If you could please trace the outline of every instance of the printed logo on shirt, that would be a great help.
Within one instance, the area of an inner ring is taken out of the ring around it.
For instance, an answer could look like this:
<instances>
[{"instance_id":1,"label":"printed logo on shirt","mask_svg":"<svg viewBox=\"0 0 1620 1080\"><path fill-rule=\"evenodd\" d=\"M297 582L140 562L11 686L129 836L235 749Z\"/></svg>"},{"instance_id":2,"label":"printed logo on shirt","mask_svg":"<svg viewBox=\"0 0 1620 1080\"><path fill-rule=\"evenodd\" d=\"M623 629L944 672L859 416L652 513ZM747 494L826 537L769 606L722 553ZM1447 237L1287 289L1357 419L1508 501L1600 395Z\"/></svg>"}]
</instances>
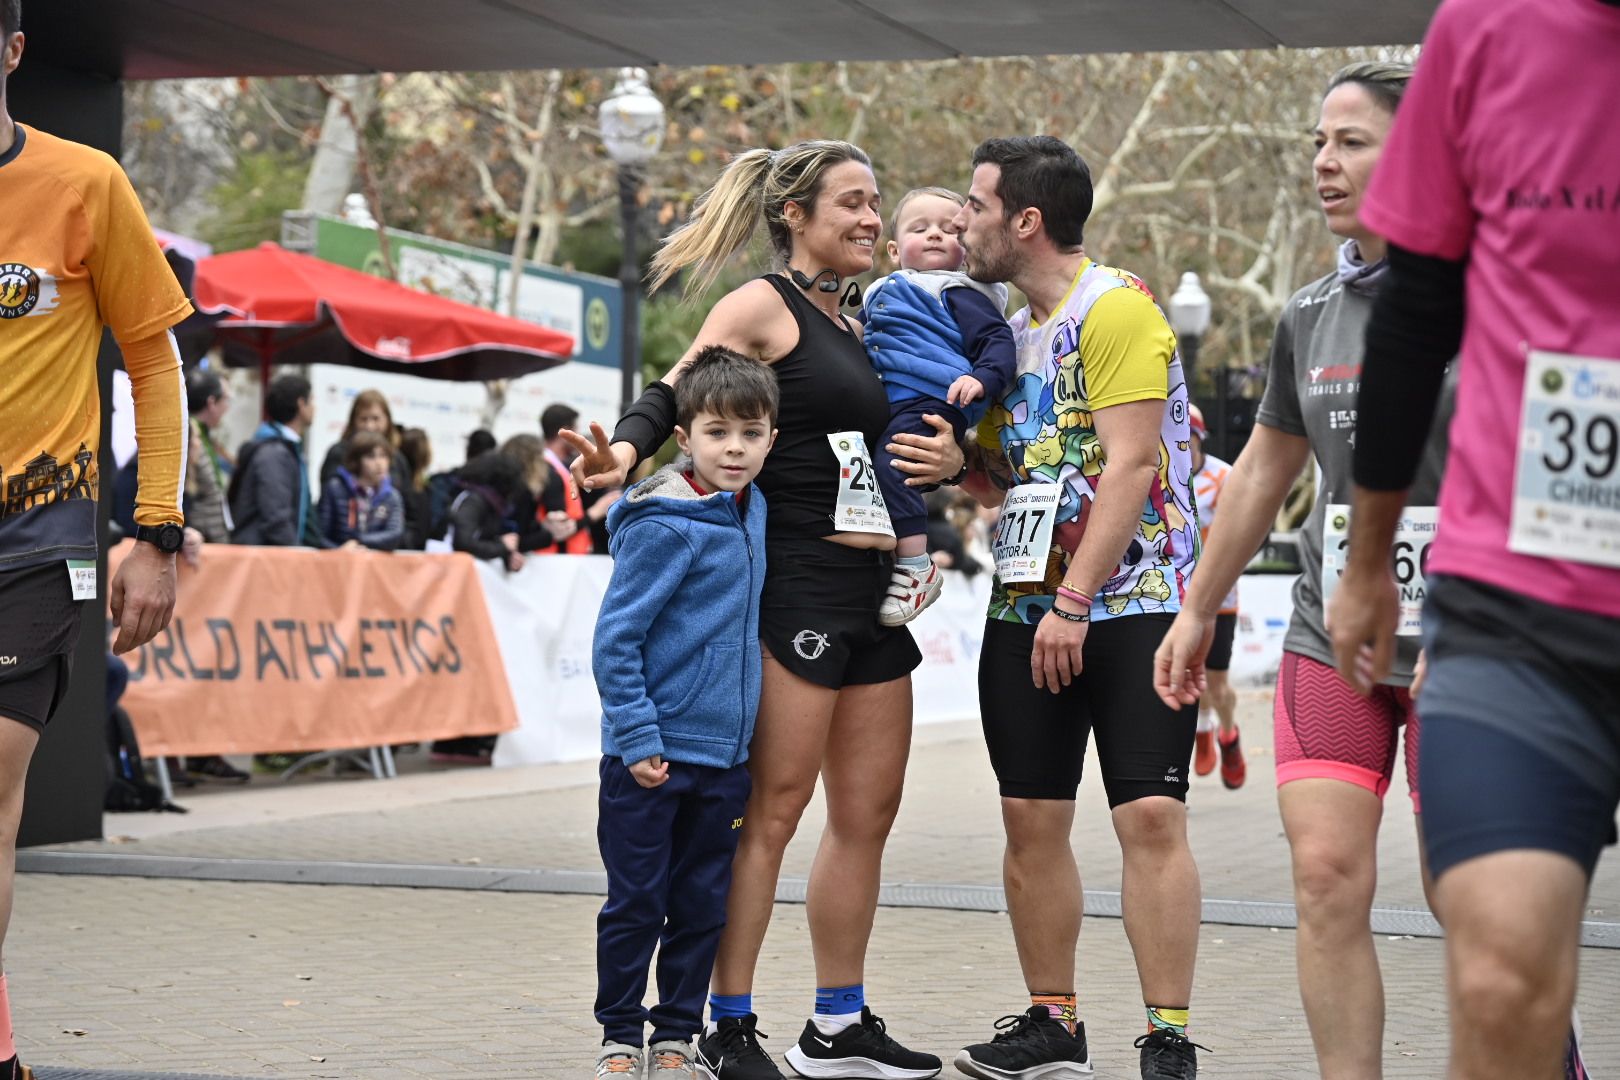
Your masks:
<instances>
[{"instance_id":1,"label":"printed logo on shirt","mask_svg":"<svg viewBox=\"0 0 1620 1080\"><path fill-rule=\"evenodd\" d=\"M819 658L825 651L829 643L829 636L806 629L799 632L792 641L796 653L803 659L813 661Z\"/></svg>"},{"instance_id":2,"label":"printed logo on shirt","mask_svg":"<svg viewBox=\"0 0 1620 1080\"><path fill-rule=\"evenodd\" d=\"M31 267L18 263L7 262L0 265L0 319L15 319L24 317L32 313L39 304L44 288L45 281L40 272ZM54 299L54 278L51 290Z\"/></svg>"},{"instance_id":3,"label":"printed logo on shirt","mask_svg":"<svg viewBox=\"0 0 1620 1080\"><path fill-rule=\"evenodd\" d=\"M1309 384L1305 389L1305 396L1311 397L1326 396L1336 396L1358 393L1362 366L1359 362L1313 366L1308 370Z\"/></svg>"},{"instance_id":4,"label":"printed logo on shirt","mask_svg":"<svg viewBox=\"0 0 1620 1080\"><path fill-rule=\"evenodd\" d=\"M39 506L70 499L92 499L96 497L88 477L93 455L83 443L71 463L60 463L50 453L41 453L23 465L21 471L4 477L3 498L0 502L0 518L18 515Z\"/></svg>"}]
</instances>

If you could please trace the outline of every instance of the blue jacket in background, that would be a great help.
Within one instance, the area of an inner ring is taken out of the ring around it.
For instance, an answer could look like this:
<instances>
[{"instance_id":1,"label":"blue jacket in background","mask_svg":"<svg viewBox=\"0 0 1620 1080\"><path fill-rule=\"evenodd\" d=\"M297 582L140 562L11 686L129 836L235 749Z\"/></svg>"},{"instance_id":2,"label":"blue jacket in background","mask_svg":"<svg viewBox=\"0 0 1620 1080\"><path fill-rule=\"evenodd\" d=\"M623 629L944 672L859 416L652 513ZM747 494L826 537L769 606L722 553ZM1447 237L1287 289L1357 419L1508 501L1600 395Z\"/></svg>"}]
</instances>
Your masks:
<instances>
[{"instance_id":1,"label":"blue jacket in background","mask_svg":"<svg viewBox=\"0 0 1620 1080\"><path fill-rule=\"evenodd\" d=\"M603 707L602 749L629 765L657 754L675 762L724 768L745 762L758 708L762 670L759 640L759 600L765 574L765 498L751 484L742 514L732 493L697 494L677 462L634 486L608 512L613 573L601 605L593 643L592 666Z\"/></svg>"},{"instance_id":2,"label":"blue jacket in background","mask_svg":"<svg viewBox=\"0 0 1620 1080\"><path fill-rule=\"evenodd\" d=\"M1005 285L980 283L959 271L927 271L899 270L879 280L867 290L863 303L864 341L873 365L884 381L891 405L919 396L944 401L952 381L969 373L984 384L985 396L963 410L970 425L975 423L1010 384L1016 369L1016 348L1003 314L1008 294Z\"/></svg>"},{"instance_id":3,"label":"blue jacket in background","mask_svg":"<svg viewBox=\"0 0 1620 1080\"><path fill-rule=\"evenodd\" d=\"M378 488L367 494L363 493L357 480L346 468L340 466L326 483L319 506L321 534L336 547L352 539L373 550L393 551L403 544L405 530L403 499L386 475Z\"/></svg>"}]
</instances>

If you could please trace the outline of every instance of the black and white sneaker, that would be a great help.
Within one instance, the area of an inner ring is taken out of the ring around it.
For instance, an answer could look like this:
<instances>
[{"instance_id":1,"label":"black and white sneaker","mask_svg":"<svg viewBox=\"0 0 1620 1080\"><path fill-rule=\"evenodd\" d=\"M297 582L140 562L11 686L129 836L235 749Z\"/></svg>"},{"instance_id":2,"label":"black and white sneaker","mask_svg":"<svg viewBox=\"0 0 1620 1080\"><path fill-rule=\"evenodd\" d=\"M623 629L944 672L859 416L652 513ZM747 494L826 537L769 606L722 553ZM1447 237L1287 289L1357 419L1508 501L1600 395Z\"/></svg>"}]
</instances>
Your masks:
<instances>
[{"instance_id":1,"label":"black and white sneaker","mask_svg":"<svg viewBox=\"0 0 1620 1080\"><path fill-rule=\"evenodd\" d=\"M1197 1080L1197 1049L1208 1049L1192 1042L1184 1035L1165 1029L1157 1029L1138 1038L1133 1044L1141 1049L1140 1066L1142 1080Z\"/></svg>"},{"instance_id":2,"label":"black and white sneaker","mask_svg":"<svg viewBox=\"0 0 1620 1080\"><path fill-rule=\"evenodd\" d=\"M743 1017L730 1017L719 1019L716 1032L700 1037L693 1063L698 1073L712 1080L783 1080L783 1074L759 1043L759 1039L768 1037L757 1031L757 1015L749 1014Z\"/></svg>"},{"instance_id":3,"label":"black and white sneaker","mask_svg":"<svg viewBox=\"0 0 1620 1080\"><path fill-rule=\"evenodd\" d=\"M823 1035L813 1020L808 1022L797 1044L786 1052L785 1059L793 1070L801 1076L818 1080L925 1080L940 1073L943 1064L938 1057L909 1050L887 1035L884 1021L863 1006L861 1021L832 1036Z\"/></svg>"},{"instance_id":4,"label":"black and white sneaker","mask_svg":"<svg viewBox=\"0 0 1620 1080\"><path fill-rule=\"evenodd\" d=\"M1055 1080L1092 1075L1094 1069L1089 1057L1083 1024L1078 1024L1072 1036L1065 1024L1053 1017L1047 1007L1035 1004L1022 1014L1004 1017L996 1023L998 1032L990 1042L966 1047L957 1056L954 1063L958 1070L980 1080Z\"/></svg>"}]
</instances>

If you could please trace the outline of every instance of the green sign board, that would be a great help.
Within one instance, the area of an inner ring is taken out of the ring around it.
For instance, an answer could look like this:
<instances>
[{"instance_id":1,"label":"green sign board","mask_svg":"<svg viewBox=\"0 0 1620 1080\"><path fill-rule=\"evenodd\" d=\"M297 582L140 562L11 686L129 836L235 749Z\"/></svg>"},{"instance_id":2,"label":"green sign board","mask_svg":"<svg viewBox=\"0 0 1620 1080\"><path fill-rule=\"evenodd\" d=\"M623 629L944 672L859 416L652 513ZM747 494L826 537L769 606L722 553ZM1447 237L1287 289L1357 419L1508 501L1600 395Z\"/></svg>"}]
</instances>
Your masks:
<instances>
[{"instance_id":1,"label":"green sign board","mask_svg":"<svg viewBox=\"0 0 1620 1080\"><path fill-rule=\"evenodd\" d=\"M526 263L519 289L517 316L571 335L575 341L576 361L617 369L620 365L622 305L622 286L612 279ZM388 229L390 254L400 283L494 310L507 312L510 287L510 257L501 253ZM300 247L327 261L383 276L384 266L376 230L319 214L304 220L289 220L284 227L287 247ZM296 244L292 237L303 234Z\"/></svg>"}]
</instances>

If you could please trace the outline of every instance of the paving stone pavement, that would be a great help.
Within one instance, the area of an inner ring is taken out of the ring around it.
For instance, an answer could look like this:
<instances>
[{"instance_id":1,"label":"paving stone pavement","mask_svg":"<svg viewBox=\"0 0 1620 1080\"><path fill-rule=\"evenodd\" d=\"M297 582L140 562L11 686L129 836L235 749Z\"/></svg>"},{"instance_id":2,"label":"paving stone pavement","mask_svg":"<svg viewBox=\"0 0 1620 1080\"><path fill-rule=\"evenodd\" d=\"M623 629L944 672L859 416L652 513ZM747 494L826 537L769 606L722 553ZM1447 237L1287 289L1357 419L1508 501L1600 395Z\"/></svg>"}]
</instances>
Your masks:
<instances>
[{"instance_id":1,"label":"paving stone pavement","mask_svg":"<svg viewBox=\"0 0 1620 1080\"><path fill-rule=\"evenodd\" d=\"M82 877L22 874L6 959L20 1049L28 1062L61 1068L309 1078L585 1077L598 1035L592 1025L594 897ZM108 833L139 833L139 840L76 845L72 849L301 860L330 859L595 869L593 768L577 765L295 786L182 796L194 815L108 817ZM868 977L869 996L902 1041L944 1056L989 1034L992 1021L1024 1003L1005 914L886 908L878 913ZM1264 1079L1316 1076L1293 976L1294 933L1286 930L1206 925L1201 933L1193 1035L1215 1051L1200 1060L1203 1076ZM971 724L921 728L884 874L888 881L997 883L1001 840L993 780ZM1253 753L1249 786L1230 794L1213 777L1197 780L1191 802L1194 843L1209 898L1288 900L1291 890L1270 778L1268 697L1254 692L1244 697L1242 723ZM1381 937L1377 945L1387 987L1386 1077L1442 1076L1445 1036L1440 941ZM1082 936L1079 991L1101 1078L1136 1076L1131 1042L1144 1026L1129 948L1118 919L1089 918ZM811 1002L813 983L803 907L780 904L761 964L756 1000L776 1056L792 1044ZM1620 1014L1620 950L1585 949L1581 998L1594 1074L1620 1076L1620 1031L1595 1019ZM1380 904L1420 904L1410 808L1397 780L1381 841ZM1075 837L1088 888L1118 888L1118 856L1098 784L1084 786ZM1620 874L1612 857L1593 886L1593 919L1620 915ZM821 819L818 803L791 849L784 872L806 873Z\"/></svg>"}]
</instances>

